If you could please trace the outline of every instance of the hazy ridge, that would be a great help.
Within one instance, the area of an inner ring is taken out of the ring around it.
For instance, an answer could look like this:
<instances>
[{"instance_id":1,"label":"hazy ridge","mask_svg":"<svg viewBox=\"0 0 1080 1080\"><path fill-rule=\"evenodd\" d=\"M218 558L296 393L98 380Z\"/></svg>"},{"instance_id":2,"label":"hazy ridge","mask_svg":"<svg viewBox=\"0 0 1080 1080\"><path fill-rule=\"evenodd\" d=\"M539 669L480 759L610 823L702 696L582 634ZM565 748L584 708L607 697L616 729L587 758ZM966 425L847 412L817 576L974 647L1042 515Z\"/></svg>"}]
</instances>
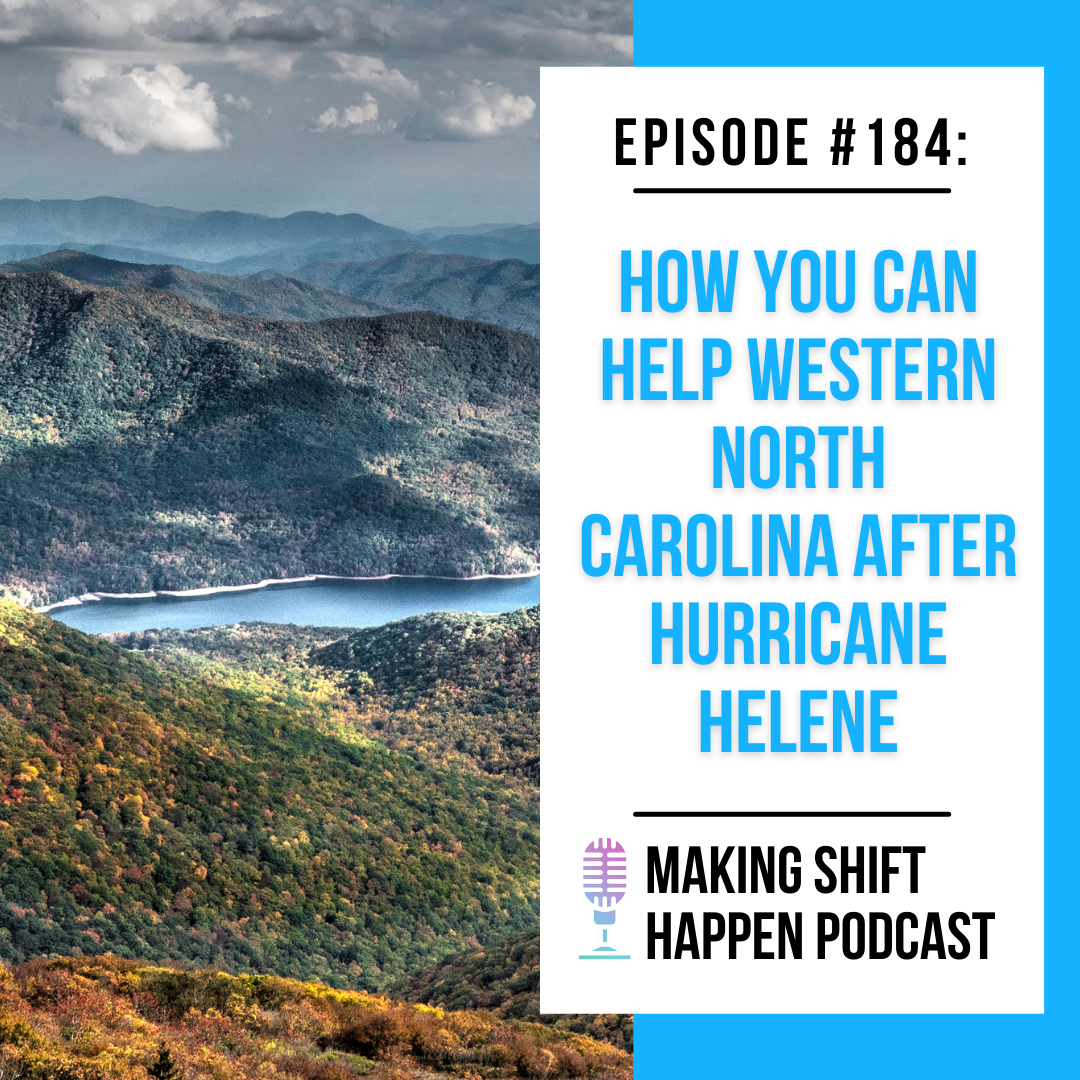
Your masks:
<instances>
[{"instance_id":1,"label":"hazy ridge","mask_svg":"<svg viewBox=\"0 0 1080 1080\"><path fill-rule=\"evenodd\" d=\"M360 262L399 253L422 252L469 255L497 260L512 258L539 263L539 233L537 225L496 225L486 232L440 230L418 233L383 225L360 214L338 215L305 211L278 218L235 211L200 212L152 206L127 199L102 197L83 200L0 199L0 257L11 260L32 257L57 248L89 249L89 253L130 262L175 263L197 271L245 274L271 266L290 271L319 258Z\"/></svg>"},{"instance_id":2,"label":"hazy ridge","mask_svg":"<svg viewBox=\"0 0 1080 1080\"><path fill-rule=\"evenodd\" d=\"M473 257L414 253L359 263L322 261L309 264L290 275L278 269L263 270L246 278L196 272L177 265L154 265L116 261L74 250L60 250L0 265L0 274L25 274L53 271L86 283L107 286L139 285L164 290L217 310L275 319L316 320L339 317L371 316L395 311L426 310L458 318L490 322L535 335L539 334L539 266L515 260L492 261Z\"/></svg>"}]
</instances>

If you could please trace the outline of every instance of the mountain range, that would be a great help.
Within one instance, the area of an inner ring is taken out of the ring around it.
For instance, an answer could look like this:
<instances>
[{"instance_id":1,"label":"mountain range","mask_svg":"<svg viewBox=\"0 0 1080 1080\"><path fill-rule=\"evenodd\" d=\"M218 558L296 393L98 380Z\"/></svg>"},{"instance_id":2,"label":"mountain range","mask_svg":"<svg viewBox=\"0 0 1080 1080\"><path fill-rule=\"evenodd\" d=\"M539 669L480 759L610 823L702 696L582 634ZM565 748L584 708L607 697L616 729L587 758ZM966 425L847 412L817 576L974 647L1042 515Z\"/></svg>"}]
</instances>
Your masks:
<instances>
[{"instance_id":1,"label":"mountain range","mask_svg":"<svg viewBox=\"0 0 1080 1080\"><path fill-rule=\"evenodd\" d=\"M434 230L421 234L386 226L362 215L301 212L278 218L235 211L195 211L153 206L126 199L103 197L81 200L0 199L0 258L15 260L36 256L58 248L72 248L128 262L175 263L198 271L243 274L274 267L288 272L317 259L363 261L400 253L423 252L470 255L497 260L512 258L539 263L539 231L537 225L493 225L489 231Z\"/></svg>"},{"instance_id":2,"label":"mountain range","mask_svg":"<svg viewBox=\"0 0 1080 1080\"><path fill-rule=\"evenodd\" d=\"M53 271L89 284L110 286L141 285L167 291L216 310L276 319L320 320L325 318L378 315L394 311L427 310L453 317L494 323L535 335L539 334L539 266L515 260L490 261L469 256L410 253L362 263L316 261L290 274L268 269L246 277L201 273L175 265L154 265L110 260L75 250L61 250L0 265L0 274L27 274Z\"/></svg>"},{"instance_id":3,"label":"mountain range","mask_svg":"<svg viewBox=\"0 0 1080 1080\"><path fill-rule=\"evenodd\" d=\"M534 571L538 564L538 340L502 327L419 312L308 323L273 321L212 311L179 297L133 284L112 290L45 273L0 277L0 591L40 606L86 592L130 592L228 585L317 573L363 577L394 573L463 576Z\"/></svg>"},{"instance_id":4,"label":"mountain range","mask_svg":"<svg viewBox=\"0 0 1080 1080\"><path fill-rule=\"evenodd\" d=\"M267 278L253 281L221 274L200 273L175 265L150 265L115 261L73 250L60 250L28 259L0 264L0 274L32 274L52 271L87 284L111 286L139 285L170 292L216 310L276 319L317 320L328 318L377 315L400 309L364 303L345 294L275 272Z\"/></svg>"}]
</instances>

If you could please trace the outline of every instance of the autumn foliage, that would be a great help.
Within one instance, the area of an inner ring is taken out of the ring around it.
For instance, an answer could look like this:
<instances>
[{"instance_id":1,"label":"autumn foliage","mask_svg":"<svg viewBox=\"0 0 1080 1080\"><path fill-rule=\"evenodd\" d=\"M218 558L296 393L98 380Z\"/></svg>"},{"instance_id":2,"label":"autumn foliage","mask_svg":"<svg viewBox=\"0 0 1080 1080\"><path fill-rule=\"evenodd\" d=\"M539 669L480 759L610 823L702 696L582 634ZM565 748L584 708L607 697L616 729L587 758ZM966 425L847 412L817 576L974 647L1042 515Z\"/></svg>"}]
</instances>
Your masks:
<instances>
[{"instance_id":1,"label":"autumn foliage","mask_svg":"<svg viewBox=\"0 0 1080 1080\"><path fill-rule=\"evenodd\" d=\"M383 992L394 981L457 952L470 936L485 942L536 924L538 908L537 795L522 777L512 789L498 776L424 764L339 725L331 729L303 699L287 705L252 689L218 685L165 670L151 660L0 600L0 960L15 964L43 955L117 955L253 973L272 973Z\"/></svg>"},{"instance_id":2,"label":"autumn foliage","mask_svg":"<svg viewBox=\"0 0 1080 1080\"><path fill-rule=\"evenodd\" d=\"M0 1076L7 1080L99 1080L166 1076L191 1080L346 1080L363 1075L378 1080L418 1080L443 1076L465 1079L590 1077L596 1080L629 1080L632 1074L630 1055L605 1043L536 1024L501 1020L481 1012L456 1012L271 976L233 976L217 971L181 971L110 956L30 961L9 971L0 967Z\"/></svg>"}]
</instances>

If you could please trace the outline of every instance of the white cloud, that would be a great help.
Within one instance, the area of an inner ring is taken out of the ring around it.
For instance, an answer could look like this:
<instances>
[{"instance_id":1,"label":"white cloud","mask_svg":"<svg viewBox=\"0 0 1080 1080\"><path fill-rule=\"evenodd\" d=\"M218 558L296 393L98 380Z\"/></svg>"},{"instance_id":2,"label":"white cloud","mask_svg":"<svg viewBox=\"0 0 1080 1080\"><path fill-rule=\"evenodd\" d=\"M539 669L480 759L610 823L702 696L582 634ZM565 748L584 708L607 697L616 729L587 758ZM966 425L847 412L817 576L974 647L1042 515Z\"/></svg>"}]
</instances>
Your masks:
<instances>
[{"instance_id":1,"label":"white cloud","mask_svg":"<svg viewBox=\"0 0 1080 1080\"><path fill-rule=\"evenodd\" d=\"M68 62L57 78L58 100L56 104L69 123L82 134L97 141L117 154L136 154L148 147L170 150L190 151L223 148L229 136L218 132L220 118L215 100L207 83L192 84L193 78L174 65L160 64L151 69L135 67L125 72L120 65L92 59L79 59Z\"/></svg>"},{"instance_id":2,"label":"white cloud","mask_svg":"<svg viewBox=\"0 0 1080 1080\"><path fill-rule=\"evenodd\" d=\"M390 68L380 59L368 56L357 56L340 52L331 52L326 55L337 64L342 71L333 77L342 80L355 82L376 89L393 96L415 99L419 97L419 83L408 78L398 69Z\"/></svg>"},{"instance_id":3,"label":"white cloud","mask_svg":"<svg viewBox=\"0 0 1080 1080\"><path fill-rule=\"evenodd\" d=\"M378 120L378 106L374 98L369 94L365 93L361 105L351 106L346 108L343 115L344 122L350 125L357 125Z\"/></svg>"},{"instance_id":4,"label":"white cloud","mask_svg":"<svg viewBox=\"0 0 1080 1080\"><path fill-rule=\"evenodd\" d=\"M535 113L536 103L530 96L516 96L509 90L493 82L474 81L460 85L454 94L443 93L439 96L446 103L418 114L410 126L409 137L417 139L475 140L497 136L510 129L517 128L531 119Z\"/></svg>"},{"instance_id":5,"label":"white cloud","mask_svg":"<svg viewBox=\"0 0 1080 1080\"><path fill-rule=\"evenodd\" d=\"M250 111L252 107L252 103L247 97L242 95L238 97L230 93L226 93L224 99L225 103L233 106L242 111Z\"/></svg>"},{"instance_id":6,"label":"white cloud","mask_svg":"<svg viewBox=\"0 0 1080 1080\"><path fill-rule=\"evenodd\" d=\"M170 6L170 0L148 0L144 3L135 4L121 0L11 0L0 0L0 40L8 43L57 40L75 42L111 40L122 40L134 29L164 15Z\"/></svg>"},{"instance_id":7,"label":"white cloud","mask_svg":"<svg viewBox=\"0 0 1080 1080\"><path fill-rule=\"evenodd\" d=\"M101 46L109 43L144 44L151 42L224 42L235 41L299 43L350 36L350 27L356 23L357 14L348 10L320 10L320 5L303 0L280 0L271 4L242 0L0 0L0 41L12 43L23 42L87 46Z\"/></svg>"},{"instance_id":8,"label":"white cloud","mask_svg":"<svg viewBox=\"0 0 1080 1080\"><path fill-rule=\"evenodd\" d=\"M632 53L632 0L427 0L409 3L395 0L89 0L0 0L0 43L37 45L145 47L153 42L240 46L248 51L278 48L368 54L375 52L401 60L458 56L529 60L566 64L627 63Z\"/></svg>"},{"instance_id":9,"label":"white cloud","mask_svg":"<svg viewBox=\"0 0 1080 1080\"><path fill-rule=\"evenodd\" d=\"M594 40L601 46L606 46L629 63L633 61L633 36L629 34L623 35L599 33L594 36Z\"/></svg>"},{"instance_id":10,"label":"white cloud","mask_svg":"<svg viewBox=\"0 0 1080 1080\"><path fill-rule=\"evenodd\" d=\"M392 121L380 126L378 103L371 94L365 92L359 105L347 106L340 115L336 107L330 107L317 118L314 130L321 132L337 129L349 129L356 133L378 133L392 131L398 126Z\"/></svg>"}]
</instances>

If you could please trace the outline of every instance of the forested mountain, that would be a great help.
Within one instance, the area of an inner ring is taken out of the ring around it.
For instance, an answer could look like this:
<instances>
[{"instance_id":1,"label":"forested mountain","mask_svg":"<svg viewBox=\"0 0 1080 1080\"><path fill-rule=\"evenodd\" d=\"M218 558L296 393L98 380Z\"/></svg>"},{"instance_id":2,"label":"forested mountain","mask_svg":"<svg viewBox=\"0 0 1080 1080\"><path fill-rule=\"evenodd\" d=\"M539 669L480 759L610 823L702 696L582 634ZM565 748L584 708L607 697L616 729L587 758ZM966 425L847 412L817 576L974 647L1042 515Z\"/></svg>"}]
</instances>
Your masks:
<instances>
[{"instance_id":1,"label":"forested mountain","mask_svg":"<svg viewBox=\"0 0 1080 1080\"><path fill-rule=\"evenodd\" d=\"M0 274L22 274L54 271L84 283L109 286L140 285L167 291L216 310L276 319L294 319L308 321L340 317L373 316L399 309L359 301L346 294L283 275L254 281L220 274L204 274L173 265L150 265L117 261L70 250L61 250L32 258L0 264Z\"/></svg>"},{"instance_id":2,"label":"forested mountain","mask_svg":"<svg viewBox=\"0 0 1080 1080\"><path fill-rule=\"evenodd\" d=\"M497 262L464 256L408 254L363 263L320 261L302 267L291 276L280 270L263 270L246 278L196 272L180 266L123 262L71 250L61 250L0 265L0 274L22 274L54 271L84 283L109 286L140 285L167 291L216 310L276 319L317 320L336 317L372 316L396 311L426 310L457 318L491 322L534 335L539 334L539 266L512 260Z\"/></svg>"},{"instance_id":3,"label":"forested mountain","mask_svg":"<svg viewBox=\"0 0 1080 1080\"><path fill-rule=\"evenodd\" d=\"M4 1077L28 1080L103 1080L107 1077L196 1077L211 1080L347 1080L368 1075L374 1080L522 1077L552 1080L587 1077L597 1080L630 1080L633 1065L628 1053L584 1035L473 1011L461 1012L408 1004L378 996L270 976L232 976L216 971L179 971L109 956L35 961L7 972L0 966L0 1068Z\"/></svg>"},{"instance_id":4,"label":"forested mountain","mask_svg":"<svg viewBox=\"0 0 1080 1080\"><path fill-rule=\"evenodd\" d=\"M317 261L293 271L293 276L301 280L345 293L359 300L395 310L429 310L456 317L498 323L523 332L539 335L540 288L540 267L514 259L494 261L464 255L414 254L398 255L366 262ZM267 280L273 271L252 276L259 280Z\"/></svg>"},{"instance_id":5,"label":"forested mountain","mask_svg":"<svg viewBox=\"0 0 1080 1080\"><path fill-rule=\"evenodd\" d=\"M538 769L520 769L520 755L539 752L539 607L495 615L442 612L357 631L343 628L250 623L188 631L162 629L110 636L111 641L142 652L174 670L225 686L242 687L315 715L331 730L358 731L420 760L500 775L509 788L527 795L538 778ZM541 1015L539 1011L539 934L535 927L489 942L459 942L458 949L422 971L403 977L389 991L408 1000L455 1009L479 1009L505 1020L527 1020L600 1039L632 1052L633 1017L617 1015Z\"/></svg>"},{"instance_id":6,"label":"forested mountain","mask_svg":"<svg viewBox=\"0 0 1080 1080\"><path fill-rule=\"evenodd\" d=\"M170 295L133 285L118 289L83 285L52 273L0 277L0 589L40 605L89 591L128 592L224 585L316 573L368 576L390 573L468 575L532 571L538 562L538 341L501 327L420 313L306 323L272 321L215 312Z\"/></svg>"},{"instance_id":7,"label":"forested mountain","mask_svg":"<svg viewBox=\"0 0 1080 1080\"><path fill-rule=\"evenodd\" d=\"M232 971L274 972L375 990L429 967L471 937L486 943L535 924L538 912L537 799L520 784L415 761L308 707L302 695L292 706L254 688L238 688L180 672L7 602L0 604L0 957L13 962L44 953L102 953L220 965Z\"/></svg>"},{"instance_id":8,"label":"forested mountain","mask_svg":"<svg viewBox=\"0 0 1080 1080\"><path fill-rule=\"evenodd\" d=\"M495 615L448 612L421 615L362 630L255 623L187 631L165 629L113 635L109 639L178 670L228 687L245 688L323 717L328 724L341 724L428 764L447 765L516 782L524 793L535 787L539 777L539 607Z\"/></svg>"},{"instance_id":9,"label":"forested mountain","mask_svg":"<svg viewBox=\"0 0 1080 1080\"><path fill-rule=\"evenodd\" d=\"M343 671L364 671L394 707L403 708L436 694L441 684L451 684L458 697L457 706L481 709L510 704L533 713L539 710L539 606L495 615L466 612L439 612L352 631L347 637L312 651L313 661Z\"/></svg>"},{"instance_id":10,"label":"forested mountain","mask_svg":"<svg viewBox=\"0 0 1080 1080\"><path fill-rule=\"evenodd\" d=\"M484 772L539 777L539 607L498 615L480 615L473 613L436 613L355 631L346 638L311 651L311 662L341 673L361 704L366 730L374 730L388 744L418 756L436 754L437 760L452 761L462 754Z\"/></svg>"}]
</instances>

